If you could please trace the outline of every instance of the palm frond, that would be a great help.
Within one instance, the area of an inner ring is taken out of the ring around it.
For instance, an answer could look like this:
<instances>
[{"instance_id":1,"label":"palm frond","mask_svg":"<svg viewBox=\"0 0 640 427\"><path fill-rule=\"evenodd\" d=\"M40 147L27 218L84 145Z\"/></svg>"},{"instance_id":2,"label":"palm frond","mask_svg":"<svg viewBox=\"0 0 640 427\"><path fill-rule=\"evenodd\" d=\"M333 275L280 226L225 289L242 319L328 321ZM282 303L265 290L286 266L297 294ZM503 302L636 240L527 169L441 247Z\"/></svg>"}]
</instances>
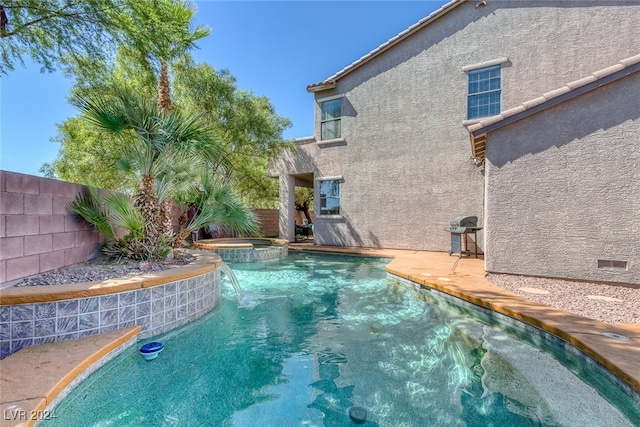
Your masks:
<instances>
[{"instance_id":1,"label":"palm frond","mask_svg":"<svg viewBox=\"0 0 640 427\"><path fill-rule=\"evenodd\" d=\"M223 229L226 229L232 231L236 234L242 236L260 236L262 235L257 217L250 209L239 203L237 203L227 208L227 221L221 225Z\"/></svg>"},{"instance_id":2,"label":"palm frond","mask_svg":"<svg viewBox=\"0 0 640 427\"><path fill-rule=\"evenodd\" d=\"M247 235L258 236L261 234L257 218L251 210L240 202L233 192L230 186L221 184L220 180L211 177L207 177L202 180L199 196L195 202L195 204L199 213L187 227L191 232L210 224L215 224L224 230L231 231L241 235Z\"/></svg>"},{"instance_id":3,"label":"palm frond","mask_svg":"<svg viewBox=\"0 0 640 427\"><path fill-rule=\"evenodd\" d=\"M71 97L70 102L77 107L85 118L99 129L116 134L123 131L126 127L126 119L121 108L113 97L103 95L87 97L77 94Z\"/></svg>"},{"instance_id":4,"label":"palm frond","mask_svg":"<svg viewBox=\"0 0 640 427\"><path fill-rule=\"evenodd\" d=\"M115 193L107 197L105 201L108 208L108 218L113 225L128 231L133 237L140 238L142 237L145 229L145 219L141 212L135 208L133 201L129 196L121 194Z\"/></svg>"},{"instance_id":5,"label":"palm frond","mask_svg":"<svg viewBox=\"0 0 640 427\"><path fill-rule=\"evenodd\" d=\"M68 205L70 209L94 227L99 233L108 238L112 239L116 238L116 234L109 220L108 216L100 202L100 198L97 195L95 188L89 186L89 191L85 193L79 193L73 201Z\"/></svg>"}]
</instances>

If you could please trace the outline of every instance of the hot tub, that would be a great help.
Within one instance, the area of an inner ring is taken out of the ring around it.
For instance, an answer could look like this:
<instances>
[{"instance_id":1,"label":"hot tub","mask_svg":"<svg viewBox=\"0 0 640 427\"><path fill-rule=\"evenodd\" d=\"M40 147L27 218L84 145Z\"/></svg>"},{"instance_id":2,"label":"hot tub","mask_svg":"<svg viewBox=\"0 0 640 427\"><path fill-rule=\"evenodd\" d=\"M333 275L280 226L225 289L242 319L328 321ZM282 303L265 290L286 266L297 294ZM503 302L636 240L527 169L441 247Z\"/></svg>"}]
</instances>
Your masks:
<instances>
[{"instance_id":1,"label":"hot tub","mask_svg":"<svg viewBox=\"0 0 640 427\"><path fill-rule=\"evenodd\" d=\"M288 241L279 239L259 238L222 238L218 239L206 239L200 240L194 243L194 247L198 249L205 250L217 253L225 262L248 262L274 260L283 258L288 255Z\"/></svg>"}]
</instances>

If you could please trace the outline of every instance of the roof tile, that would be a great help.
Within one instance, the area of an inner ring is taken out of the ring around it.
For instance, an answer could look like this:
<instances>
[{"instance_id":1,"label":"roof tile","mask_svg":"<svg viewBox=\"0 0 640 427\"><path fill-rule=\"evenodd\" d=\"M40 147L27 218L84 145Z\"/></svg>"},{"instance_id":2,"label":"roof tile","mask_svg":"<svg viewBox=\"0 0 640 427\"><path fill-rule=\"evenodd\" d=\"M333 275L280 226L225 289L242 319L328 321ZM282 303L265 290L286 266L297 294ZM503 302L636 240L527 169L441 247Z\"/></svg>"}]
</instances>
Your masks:
<instances>
[{"instance_id":1,"label":"roof tile","mask_svg":"<svg viewBox=\"0 0 640 427\"><path fill-rule=\"evenodd\" d=\"M545 93L541 96L525 102L518 106L504 111L499 115L487 118L466 128L473 134L488 126L499 122L520 113L524 112L553 99L576 90L584 86L636 65L640 63L640 54L622 60L614 65L597 71L587 76L569 83L566 85ZM476 138L472 134L472 139Z\"/></svg>"},{"instance_id":2,"label":"roof tile","mask_svg":"<svg viewBox=\"0 0 640 427\"><path fill-rule=\"evenodd\" d=\"M542 96L547 100L552 99L556 97L564 94L570 92L571 89L567 86L563 86L561 87L545 93Z\"/></svg>"},{"instance_id":3,"label":"roof tile","mask_svg":"<svg viewBox=\"0 0 640 427\"><path fill-rule=\"evenodd\" d=\"M504 111L501 115L505 117L508 117L517 114L526 110L528 109L524 105L520 105Z\"/></svg>"},{"instance_id":4,"label":"roof tile","mask_svg":"<svg viewBox=\"0 0 640 427\"><path fill-rule=\"evenodd\" d=\"M597 80L597 79L593 74L571 82L567 83L567 87L568 87L572 90L593 82Z\"/></svg>"},{"instance_id":5,"label":"roof tile","mask_svg":"<svg viewBox=\"0 0 640 427\"><path fill-rule=\"evenodd\" d=\"M598 79L605 77L618 71L620 71L626 68L622 63L618 63L618 64L603 69L595 72L592 74Z\"/></svg>"},{"instance_id":6,"label":"roof tile","mask_svg":"<svg viewBox=\"0 0 640 427\"><path fill-rule=\"evenodd\" d=\"M625 68L629 67L638 63L640 63L640 54L624 59L621 61L620 62Z\"/></svg>"},{"instance_id":7,"label":"roof tile","mask_svg":"<svg viewBox=\"0 0 640 427\"><path fill-rule=\"evenodd\" d=\"M522 104L525 108L526 109L532 108L540 104L544 103L547 99L543 96L539 96L539 97L533 99L525 102Z\"/></svg>"}]
</instances>

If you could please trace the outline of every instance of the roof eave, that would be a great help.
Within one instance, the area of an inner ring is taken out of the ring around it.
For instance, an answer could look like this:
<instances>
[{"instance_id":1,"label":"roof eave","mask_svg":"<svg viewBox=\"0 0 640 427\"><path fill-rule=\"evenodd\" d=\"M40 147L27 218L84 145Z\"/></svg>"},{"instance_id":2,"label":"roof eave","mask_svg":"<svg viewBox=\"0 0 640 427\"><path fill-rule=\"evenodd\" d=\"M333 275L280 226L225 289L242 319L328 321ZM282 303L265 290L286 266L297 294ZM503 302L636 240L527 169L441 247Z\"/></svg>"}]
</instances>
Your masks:
<instances>
[{"instance_id":1,"label":"roof eave","mask_svg":"<svg viewBox=\"0 0 640 427\"><path fill-rule=\"evenodd\" d=\"M510 110L502 112L500 115L487 119L485 123L474 124L468 127L471 141L472 154L473 158L485 156L487 134L508 125L593 90L632 74L640 71L640 54L622 61L614 66L597 72L593 74L538 97Z\"/></svg>"},{"instance_id":2,"label":"roof eave","mask_svg":"<svg viewBox=\"0 0 640 427\"><path fill-rule=\"evenodd\" d=\"M337 82L330 80L327 81L307 86L307 92L312 93L333 89L337 86Z\"/></svg>"}]
</instances>

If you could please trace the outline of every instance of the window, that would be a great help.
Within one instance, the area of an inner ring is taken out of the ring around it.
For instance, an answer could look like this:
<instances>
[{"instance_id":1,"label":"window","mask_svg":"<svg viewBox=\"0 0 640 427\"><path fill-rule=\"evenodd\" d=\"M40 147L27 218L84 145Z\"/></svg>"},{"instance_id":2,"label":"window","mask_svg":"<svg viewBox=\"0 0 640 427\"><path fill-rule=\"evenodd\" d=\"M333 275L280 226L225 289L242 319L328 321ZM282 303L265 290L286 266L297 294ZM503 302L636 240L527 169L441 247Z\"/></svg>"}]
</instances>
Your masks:
<instances>
[{"instance_id":1,"label":"window","mask_svg":"<svg viewBox=\"0 0 640 427\"><path fill-rule=\"evenodd\" d=\"M341 110L342 98L322 102L320 103L321 113L321 140L328 140L341 138Z\"/></svg>"},{"instance_id":2,"label":"window","mask_svg":"<svg viewBox=\"0 0 640 427\"><path fill-rule=\"evenodd\" d=\"M500 113L501 109L501 65L494 66L468 71L468 99L467 118L471 119L496 115Z\"/></svg>"},{"instance_id":3,"label":"window","mask_svg":"<svg viewBox=\"0 0 640 427\"><path fill-rule=\"evenodd\" d=\"M324 180L320 182L320 215L340 215L340 180Z\"/></svg>"}]
</instances>

